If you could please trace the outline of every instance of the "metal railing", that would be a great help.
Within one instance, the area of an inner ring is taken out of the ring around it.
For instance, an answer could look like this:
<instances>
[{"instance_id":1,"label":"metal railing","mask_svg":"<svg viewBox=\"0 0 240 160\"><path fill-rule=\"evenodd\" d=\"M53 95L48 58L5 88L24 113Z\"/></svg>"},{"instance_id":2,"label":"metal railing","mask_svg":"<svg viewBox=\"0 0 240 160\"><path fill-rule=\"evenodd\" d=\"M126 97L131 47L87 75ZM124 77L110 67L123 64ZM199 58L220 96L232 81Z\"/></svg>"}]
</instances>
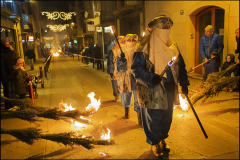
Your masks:
<instances>
[{"instance_id":1,"label":"metal railing","mask_svg":"<svg viewBox=\"0 0 240 160\"><path fill-rule=\"evenodd\" d=\"M104 61L107 61L103 59L98 59L91 57L83 56L79 54L78 55L78 61L80 61L80 56L82 58L82 63L85 63L83 62L84 60L83 59L86 58L94 60L93 61L93 69L94 67L96 59L97 60L101 60L103 72L104 72ZM87 66L89 61L88 59Z\"/></svg>"}]
</instances>

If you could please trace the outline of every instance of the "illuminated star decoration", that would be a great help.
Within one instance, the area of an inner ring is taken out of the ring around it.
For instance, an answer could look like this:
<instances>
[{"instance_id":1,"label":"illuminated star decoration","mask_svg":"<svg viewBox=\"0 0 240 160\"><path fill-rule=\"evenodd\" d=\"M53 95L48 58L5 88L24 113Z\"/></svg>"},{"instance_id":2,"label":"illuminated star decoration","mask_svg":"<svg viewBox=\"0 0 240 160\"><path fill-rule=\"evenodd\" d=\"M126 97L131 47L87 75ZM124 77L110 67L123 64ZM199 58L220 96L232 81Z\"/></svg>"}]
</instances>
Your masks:
<instances>
[{"instance_id":1,"label":"illuminated star decoration","mask_svg":"<svg viewBox=\"0 0 240 160\"><path fill-rule=\"evenodd\" d=\"M66 12L56 12L56 11L52 13L48 12L42 12L42 15L47 14L45 15L49 18L47 19L55 20L59 18L61 18L63 20L68 20L72 18L72 13L75 17L76 15L76 13L74 12L64 13Z\"/></svg>"},{"instance_id":2,"label":"illuminated star decoration","mask_svg":"<svg viewBox=\"0 0 240 160\"><path fill-rule=\"evenodd\" d=\"M67 26L68 28L69 24L63 24L65 25L58 24L60 25L48 25L46 26L50 28L50 30L52 30L54 32L60 32L66 29Z\"/></svg>"}]
</instances>

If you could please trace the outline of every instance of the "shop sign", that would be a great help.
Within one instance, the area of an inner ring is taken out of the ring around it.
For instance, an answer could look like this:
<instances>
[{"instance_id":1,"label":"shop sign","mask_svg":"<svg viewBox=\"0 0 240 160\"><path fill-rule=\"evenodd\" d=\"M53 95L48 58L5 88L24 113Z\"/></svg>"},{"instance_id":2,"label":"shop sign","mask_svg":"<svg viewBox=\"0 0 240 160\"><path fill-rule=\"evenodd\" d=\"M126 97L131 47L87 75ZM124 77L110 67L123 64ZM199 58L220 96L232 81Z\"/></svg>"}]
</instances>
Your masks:
<instances>
[{"instance_id":1,"label":"shop sign","mask_svg":"<svg viewBox=\"0 0 240 160\"><path fill-rule=\"evenodd\" d=\"M107 33L111 32L111 27L104 27L104 32Z\"/></svg>"},{"instance_id":2,"label":"shop sign","mask_svg":"<svg viewBox=\"0 0 240 160\"><path fill-rule=\"evenodd\" d=\"M95 31L95 28L94 24L89 24L87 25L88 31Z\"/></svg>"},{"instance_id":3,"label":"shop sign","mask_svg":"<svg viewBox=\"0 0 240 160\"><path fill-rule=\"evenodd\" d=\"M97 32L102 32L102 27L96 27Z\"/></svg>"},{"instance_id":4,"label":"shop sign","mask_svg":"<svg viewBox=\"0 0 240 160\"><path fill-rule=\"evenodd\" d=\"M34 36L27 36L27 41L30 42L34 42Z\"/></svg>"}]
</instances>

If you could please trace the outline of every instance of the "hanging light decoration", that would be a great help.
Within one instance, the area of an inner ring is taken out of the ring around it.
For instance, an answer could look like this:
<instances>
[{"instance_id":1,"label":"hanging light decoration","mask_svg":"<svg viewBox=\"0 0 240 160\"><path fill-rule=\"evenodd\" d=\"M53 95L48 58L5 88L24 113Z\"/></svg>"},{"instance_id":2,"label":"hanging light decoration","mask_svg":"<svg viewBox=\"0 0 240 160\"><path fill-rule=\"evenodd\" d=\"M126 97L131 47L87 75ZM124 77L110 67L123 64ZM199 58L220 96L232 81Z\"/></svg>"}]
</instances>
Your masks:
<instances>
[{"instance_id":1,"label":"hanging light decoration","mask_svg":"<svg viewBox=\"0 0 240 160\"><path fill-rule=\"evenodd\" d=\"M54 32L60 32L66 29L67 26L68 28L69 24L63 24L65 25L58 24L60 25L48 25L46 26L50 28L50 30L52 30Z\"/></svg>"},{"instance_id":2,"label":"hanging light decoration","mask_svg":"<svg viewBox=\"0 0 240 160\"><path fill-rule=\"evenodd\" d=\"M42 37L46 40L50 40L54 39L54 37Z\"/></svg>"},{"instance_id":3,"label":"hanging light decoration","mask_svg":"<svg viewBox=\"0 0 240 160\"><path fill-rule=\"evenodd\" d=\"M72 18L72 13L75 17L76 15L76 13L74 12L68 12L70 13L62 12L56 12L56 11L52 13L48 12L42 12L42 15L47 14L45 15L49 18L47 19L55 20L59 18L61 18L63 20L68 20Z\"/></svg>"}]
</instances>

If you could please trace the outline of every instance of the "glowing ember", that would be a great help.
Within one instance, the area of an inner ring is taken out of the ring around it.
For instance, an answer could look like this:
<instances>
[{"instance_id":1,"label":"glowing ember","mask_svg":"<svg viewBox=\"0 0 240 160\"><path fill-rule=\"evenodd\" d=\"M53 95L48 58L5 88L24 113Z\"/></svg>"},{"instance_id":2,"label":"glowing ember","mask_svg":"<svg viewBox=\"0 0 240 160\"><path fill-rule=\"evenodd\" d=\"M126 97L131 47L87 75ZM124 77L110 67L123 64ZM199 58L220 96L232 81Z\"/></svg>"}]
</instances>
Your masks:
<instances>
[{"instance_id":1,"label":"glowing ember","mask_svg":"<svg viewBox=\"0 0 240 160\"><path fill-rule=\"evenodd\" d=\"M94 92L90 92L92 93L88 94L89 99L90 97L91 102L86 108L86 110L90 110L94 109L96 112L99 108L101 103L99 98L98 102L95 98L94 99L95 93Z\"/></svg>"},{"instance_id":2,"label":"glowing ember","mask_svg":"<svg viewBox=\"0 0 240 160\"><path fill-rule=\"evenodd\" d=\"M172 60L173 61L177 58L175 57L173 57Z\"/></svg>"},{"instance_id":3,"label":"glowing ember","mask_svg":"<svg viewBox=\"0 0 240 160\"><path fill-rule=\"evenodd\" d=\"M180 105L182 109L182 110L187 111L189 106L188 107L188 102L185 97L185 99L182 98L181 94L179 94Z\"/></svg>"},{"instance_id":4,"label":"glowing ember","mask_svg":"<svg viewBox=\"0 0 240 160\"><path fill-rule=\"evenodd\" d=\"M53 53L53 56L59 56L59 54L57 53Z\"/></svg>"},{"instance_id":5,"label":"glowing ember","mask_svg":"<svg viewBox=\"0 0 240 160\"><path fill-rule=\"evenodd\" d=\"M144 37L145 36L145 32L144 31L142 36Z\"/></svg>"},{"instance_id":6,"label":"glowing ember","mask_svg":"<svg viewBox=\"0 0 240 160\"><path fill-rule=\"evenodd\" d=\"M183 117L183 114L180 114L177 116L182 117Z\"/></svg>"},{"instance_id":7,"label":"glowing ember","mask_svg":"<svg viewBox=\"0 0 240 160\"><path fill-rule=\"evenodd\" d=\"M107 127L108 133L106 134L102 133L101 138L105 140L111 139L110 138L110 131Z\"/></svg>"}]
</instances>

